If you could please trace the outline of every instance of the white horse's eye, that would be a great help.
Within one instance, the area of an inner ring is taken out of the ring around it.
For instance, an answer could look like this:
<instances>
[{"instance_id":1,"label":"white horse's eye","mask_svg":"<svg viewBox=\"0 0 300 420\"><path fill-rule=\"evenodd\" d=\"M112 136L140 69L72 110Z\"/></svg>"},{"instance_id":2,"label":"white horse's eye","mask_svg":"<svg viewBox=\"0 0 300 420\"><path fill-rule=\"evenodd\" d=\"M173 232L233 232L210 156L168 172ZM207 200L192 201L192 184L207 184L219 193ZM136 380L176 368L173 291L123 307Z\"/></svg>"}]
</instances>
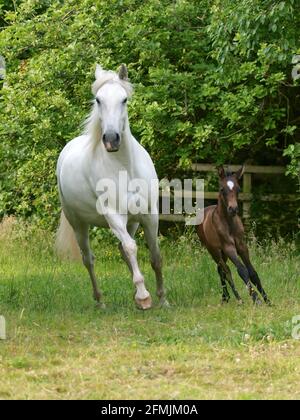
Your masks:
<instances>
[{"instance_id":1,"label":"white horse's eye","mask_svg":"<svg viewBox=\"0 0 300 420\"><path fill-rule=\"evenodd\" d=\"M123 101L123 104L126 104L128 99L126 97Z\"/></svg>"},{"instance_id":2,"label":"white horse's eye","mask_svg":"<svg viewBox=\"0 0 300 420\"><path fill-rule=\"evenodd\" d=\"M96 101L98 105L101 105L101 102L99 98L96 98Z\"/></svg>"}]
</instances>

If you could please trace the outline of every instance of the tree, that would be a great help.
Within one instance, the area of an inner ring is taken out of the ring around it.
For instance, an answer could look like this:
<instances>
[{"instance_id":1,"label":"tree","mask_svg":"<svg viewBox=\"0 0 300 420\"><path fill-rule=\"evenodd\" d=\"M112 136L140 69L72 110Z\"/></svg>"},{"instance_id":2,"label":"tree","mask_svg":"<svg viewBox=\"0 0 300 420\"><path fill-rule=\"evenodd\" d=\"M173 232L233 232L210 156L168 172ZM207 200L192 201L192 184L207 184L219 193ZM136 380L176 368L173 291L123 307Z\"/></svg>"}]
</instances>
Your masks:
<instances>
[{"instance_id":1,"label":"tree","mask_svg":"<svg viewBox=\"0 0 300 420\"><path fill-rule=\"evenodd\" d=\"M55 163L59 152L67 141L80 133L80 123L89 111L91 96L90 90L96 61L107 68L116 69L122 61L128 65L130 77L136 87L129 111L133 132L152 155L160 176L180 175L194 160L218 163L243 161L250 158L259 163L290 163L290 173L296 175L299 162L297 143L299 136L299 81L292 81L292 56L300 52L299 35L300 12L294 0L276 1L243 0L236 2L225 0L151 0L144 2L133 0L83 0L49 1L23 0L16 11L9 12L9 26L0 33L0 50L8 62L7 86L2 90L0 140L0 204L1 212L13 212L27 216L38 215L41 220L47 220L46 214L56 215L58 206L55 191Z\"/></svg>"}]
</instances>

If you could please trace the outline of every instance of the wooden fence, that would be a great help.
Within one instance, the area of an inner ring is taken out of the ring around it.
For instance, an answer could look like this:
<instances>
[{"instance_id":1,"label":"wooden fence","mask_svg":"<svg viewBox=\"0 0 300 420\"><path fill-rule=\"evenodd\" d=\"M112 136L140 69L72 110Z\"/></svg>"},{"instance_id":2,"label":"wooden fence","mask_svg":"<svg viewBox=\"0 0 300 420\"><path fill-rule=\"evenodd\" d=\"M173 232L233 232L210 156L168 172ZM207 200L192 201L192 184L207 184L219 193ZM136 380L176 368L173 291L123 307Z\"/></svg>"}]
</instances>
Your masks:
<instances>
[{"instance_id":1,"label":"wooden fence","mask_svg":"<svg viewBox=\"0 0 300 420\"><path fill-rule=\"evenodd\" d=\"M252 174L273 175L282 175L286 172L286 167L272 166L262 166L246 165L243 179L242 193L239 194L239 199L243 204L242 216L246 224L249 222L250 216L251 201L253 197L252 190ZM294 194L265 194L258 197L261 201L270 202L290 201L294 201L299 197ZM191 168L193 172L216 172L216 168L215 165L209 164L193 164ZM160 214L160 221L177 222L184 222L186 218L182 215L177 215L175 214L165 215ZM204 200L218 200L219 191L210 192L204 192ZM235 172L242 166L239 165L225 165L230 171ZM189 191L186 195L190 196Z\"/></svg>"},{"instance_id":2,"label":"wooden fence","mask_svg":"<svg viewBox=\"0 0 300 420\"><path fill-rule=\"evenodd\" d=\"M3 58L0 54L0 80L4 80L5 78L5 72L6 67L4 57Z\"/></svg>"}]
</instances>

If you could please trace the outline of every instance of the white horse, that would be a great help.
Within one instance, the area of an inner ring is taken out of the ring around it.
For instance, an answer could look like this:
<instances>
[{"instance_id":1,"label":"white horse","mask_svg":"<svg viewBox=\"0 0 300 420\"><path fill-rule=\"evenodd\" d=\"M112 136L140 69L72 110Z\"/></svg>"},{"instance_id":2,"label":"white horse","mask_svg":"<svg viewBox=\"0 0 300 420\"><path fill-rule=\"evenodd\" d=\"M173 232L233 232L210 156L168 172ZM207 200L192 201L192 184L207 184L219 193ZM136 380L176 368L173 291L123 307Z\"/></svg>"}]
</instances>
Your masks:
<instances>
[{"instance_id":1,"label":"white horse","mask_svg":"<svg viewBox=\"0 0 300 420\"><path fill-rule=\"evenodd\" d=\"M122 256L127 263L133 277L133 282L136 288L135 300L138 307L145 310L152 307L152 299L145 286L144 278L139 268L137 257L137 248L134 236L140 224L143 226L147 243L150 251L152 267L156 274L157 286L157 293L161 304L166 304L162 272L162 261L158 241L158 210L156 201L156 211L145 214L133 214L128 207L125 212L118 212L118 203L123 202L125 197L129 203L133 194L126 190L127 197L118 195L120 180L119 175L121 171L126 174L129 181L142 178L148 187L148 191L137 191L140 200L147 200L149 210L151 198L149 192L153 180L157 180L157 176L152 160L146 151L131 134L126 104L132 93L132 85L128 82L127 68L122 64L118 74L111 71L105 71L97 64L95 75L96 79L92 86L92 91L95 97L92 112L87 121L84 134L74 139L66 145L59 158L57 168L57 176L62 208L61 222L57 237L57 251L63 253L72 250L73 254L80 250L84 264L88 271L92 282L94 297L98 304L103 305L94 270L94 257L90 249L88 232L91 225L110 228L120 242L120 249ZM110 207L103 215L97 209L97 200L100 196L97 192L97 184L104 179L111 179L117 187L117 201L114 209Z\"/></svg>"}]
</instances>

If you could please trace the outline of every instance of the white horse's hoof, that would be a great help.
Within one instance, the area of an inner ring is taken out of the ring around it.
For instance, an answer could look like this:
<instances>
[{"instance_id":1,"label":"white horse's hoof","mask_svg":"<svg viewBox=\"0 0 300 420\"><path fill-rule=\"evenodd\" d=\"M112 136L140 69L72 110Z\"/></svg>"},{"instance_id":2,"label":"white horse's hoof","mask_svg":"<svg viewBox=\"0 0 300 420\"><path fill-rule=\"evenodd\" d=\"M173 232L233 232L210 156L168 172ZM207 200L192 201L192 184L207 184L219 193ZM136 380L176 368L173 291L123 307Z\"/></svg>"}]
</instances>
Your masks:
<instances>
[{"instance_id":1,"label":"white horse's hoof","mask_svg":"<svg viewBox=\"0 0 300 420\"><path fill-rule=\"evenodd\" d=\"M135 298L136 304L138 308L143 310L147 310L152 308L152 299L150 295L145 299L143 299Z\"/></svg>"}]
</instances>

